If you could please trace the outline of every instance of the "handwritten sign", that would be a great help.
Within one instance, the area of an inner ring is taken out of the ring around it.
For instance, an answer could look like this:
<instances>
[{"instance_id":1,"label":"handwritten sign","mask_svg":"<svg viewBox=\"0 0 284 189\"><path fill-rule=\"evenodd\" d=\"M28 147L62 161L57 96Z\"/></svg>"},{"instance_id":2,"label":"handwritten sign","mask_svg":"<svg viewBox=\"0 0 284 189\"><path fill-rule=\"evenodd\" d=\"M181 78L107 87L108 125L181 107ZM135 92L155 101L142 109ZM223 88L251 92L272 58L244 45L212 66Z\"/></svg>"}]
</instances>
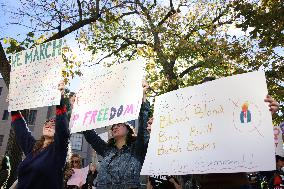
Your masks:
<instances>
[{"instance_id":1,"label":"handwritten sign","mask_svg":"<svg viewBox=\"0 0 284 189\"><path fill-rule=\"evenodd\" d=\"M74 173L67 182L67 185L78 186L80 187L81 186L86 183L86 179L88 174L89 168L89 166L86 167L81 169L73 169L74 171Z\"/></svg>"},{"instance_id":2,"label":"handwritten sign","mask_svg":"<svg viewBox=\"0 0 284 189\"><path fill-rule=\"evenodd\" d=\"M92 71L85 73L82 78L78 92L77 91L75 102L70 122L71 133L98 128L135 119L138 117L143 96L142 81L144 69L144 65L132 62L128 62L93 72Z\"/></svg>"},{"instance_id":3,"label":"handwritten sign","mask_svg":"<svg viewBox=\"0 0 284 189\"><path fill-rule=\"evenodd\" d=\"M59 39L35 46L34 48L28 50L22 51L11 56L11 72L10 76L9 97L9 105L8 109L11 111L27 109L46 106L57 105L60 103L60 93L58 90L58 84L61 79L61 73L63 66L63 62L61 54L62 43L62 39Z\"/></svg>"},{"instance_id":4,"label":"handwritten sign","mask_svg":"<svg viewBox=\"0 0 284 189\"><path fill-rule=\"evenodd\" d=\"M220 79L195 86L181 89L164 94L155 99L154 114L154 121L152 127L152 131L146 157L141 174L144 175L175 175L217 173L246 172L273 170L275 169L273 130L271 114L267 105L264 101L267 91L265 76L264 72L254 72Z\"/></svg>"}]
</instances>

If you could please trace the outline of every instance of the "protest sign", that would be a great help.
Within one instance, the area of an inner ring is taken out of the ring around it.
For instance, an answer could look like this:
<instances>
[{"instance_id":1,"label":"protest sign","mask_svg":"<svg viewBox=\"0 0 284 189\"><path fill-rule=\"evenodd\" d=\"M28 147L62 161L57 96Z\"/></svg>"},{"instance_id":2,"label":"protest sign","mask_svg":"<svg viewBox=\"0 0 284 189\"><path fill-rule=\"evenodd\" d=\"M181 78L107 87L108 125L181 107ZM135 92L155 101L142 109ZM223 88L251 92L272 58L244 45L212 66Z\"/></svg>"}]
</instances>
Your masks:
<instances>
[{"instance_id":1,"label":"protest sign","mask_svg":"<svg viewBox=\"0 0 284 189\"><path fill-rule=\"evenodd\" d=\"M38 45L33 48L13 54L11 57L11 71L10 75L9 96L9 105L8 110L13 111L34 108L46 106L59 105L61 96L58 90L58 85L61 79L61 75L62 69L64 65L61 53L62 45L62 39L52 41Z\"/></svg>"},{"instance_id":2,"label":"protest sign","mask_svg":"<svg viewBox=\"0 0 284 189\"><path fill-rule=\"evenodd\" d=\"M67 182L67 185L81 186L86 183L86 179L88 174L89 168L89 166L86 167L81 169L73 169L74 173Z\"/></svg>"},{"instance_id":3,"label":"protest sign","mask_svg":"<svg viewBox=\"0 0 284 189\"><path fill-rule=\"evenodd\" d=\"M70 123L71 132L73 133L102 127L131 120L137 119L139 114L143 95L142 80L144 72L144 64L142 64L131 62L121 64L93 72L93 71L86 72L81 79L81 81L72 112Z\"/></svg>"},{"instance_id":4,"label":"protest sign","mask_svg":"<svg viewBox=\"0 0 284 189\"><path fill-rule=\"evenodd\" d=\"M245 74L224 78L191 87L181 89L166 93L160 96L156 97L154 108L154 121L152 127L152 131L144 164L141 173L143 175L175 175L217 173L248 172L275 170L275 152L273 136L273 130L271 114L267 104L264 100L268 92L264 72L253 72Z\"/></svg>"}]
</instances>

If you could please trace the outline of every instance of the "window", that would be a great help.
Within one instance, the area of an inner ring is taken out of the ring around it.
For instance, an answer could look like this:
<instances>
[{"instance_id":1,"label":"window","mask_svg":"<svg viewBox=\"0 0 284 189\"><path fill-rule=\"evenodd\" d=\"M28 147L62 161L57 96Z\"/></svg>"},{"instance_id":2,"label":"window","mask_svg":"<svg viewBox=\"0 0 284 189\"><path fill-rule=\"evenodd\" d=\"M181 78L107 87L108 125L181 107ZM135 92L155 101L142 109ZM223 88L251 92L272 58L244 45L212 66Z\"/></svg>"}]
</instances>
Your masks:
<instances>
[{"instance_id":1,"label":"window","mask_svg":"<svg viewBox=\"0 0 284 189\"><path fill-rule=\"evenodd\" d=\"M74 133L76 134L72 134L70 139L71 143L72 150L77 150L81 151L82 150L83 136L84 135L80 134Z\"/></svg>"},{"instance_id":2,"label":"window","mask_svg":"<svg viewBox=\"0 0 284 189\"><path fill-rule=\"evenodd\" d=\"M30 110L28 118L28 125L35 125L36 118L37 112L37 110Z\"/></svg>"},{"instance_id":3,"label":"window","mask_svg":"<svg viewBox=\"0 0 284 189\"><path fill-rule=\"evenodd\" d=\"M1 97L3 87L0 87L0 95Z\"/></svg>"},{"instance_id":4,"label":"window","mask_svg":"<svg viewBox=\"0 0 284 189\"><path fill-rule=\"evenodd\" d=\"M3 115L2 120L8 120L9 114L8 110L4 110L4 111Z\"/></svg>"},{"instance_id":5,"label":"window","mask_svg":"<svg viewBox=\"0 0 284 189\"><path fill-rule=\"evenodd\" d=\"M52 106L49 106L48 109L46 119L50 119L52 115L53 111L53 110Z\"/></svg>"},{"instance_id":6,"label":"window","mask_svg":"<svg viewBox=\"0 0 284 189\"><path fill-rule=\"evenodd\" d=\"M0 135L0 145L1 147L3 142L4 136L5 135Z\"/></svg>"}]
</instances>

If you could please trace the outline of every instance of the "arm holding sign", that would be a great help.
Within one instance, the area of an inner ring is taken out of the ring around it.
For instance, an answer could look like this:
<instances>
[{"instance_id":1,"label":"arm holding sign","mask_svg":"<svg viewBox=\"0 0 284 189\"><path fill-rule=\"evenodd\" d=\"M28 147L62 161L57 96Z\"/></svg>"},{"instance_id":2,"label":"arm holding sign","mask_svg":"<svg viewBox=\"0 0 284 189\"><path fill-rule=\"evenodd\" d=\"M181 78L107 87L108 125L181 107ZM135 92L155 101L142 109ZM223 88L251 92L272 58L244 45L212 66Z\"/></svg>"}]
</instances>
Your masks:
<instances>
[{"instance_id":1,"label":"arm holding sign","mask_svg":"<svg viewBox=\"0 0 284 189\"><path fill-rule=\"evenodd\" d=\"M57 156L63 158L62 161L65 161L67 155L68 147L68 140L70 136L70 134L68 124L67 111L66 106L64 103L64 93L65 87L63 82L61 82L58 87L61 93L61 98L60 105L57 105L56 108L56 115L55 132L54 136L55 150L56 150L58 154L62 154L62 156Z\"/></svg>"},{"instance_id":2,"label":"arm holding sign","mask_svg":"<svg viewBox=\"0 0 284 189\"><path fill-rule=\"evenodd\" d=\"M137 137L135 142L135 146L136 154L143 159L145 157L148 145L149 137L149 132L147 131L147 127L148 115L150 110L150 106L149 102L146 101L146 92L149 87L149 86L146 81L143 81L143 100L140 111L139 116L138 130Z\"/></svg>"},{"instance_id":3,"label":"arm holding sign","mask_svg":"<svg viewBox=\"0 0 284 189\"><path fill-rule=\"evenodd\" d=\"M83 133L87 142L90 144L91 144L92 148L100 155L104 157L105 155L105 153L108 147L106 142L99 136L98 135L94 130L87 130L89 131L84 131Z\"/></svg>"},{"instance_id":4,"label":"arm holding sign","mask_svg":"<svg viewBox=\"0 0 284 189\"><path fill-rule=\"evenodd\" d=\"M264 100L264 101L270 103L268 104L269 108L269 112L270 110L272 115L276 113L279 109L279 103L269 95L267 95L265 99Z\"/></svg>"},{"instance_id":5,"label":"arm holding sign","mask_svg":"<svg viewBox=\"0 0 284 189\"><path fill-rule=\"evenodd\" d=\"M169 182L170 182L174 185L175 189L181 189L181 186L178 182L176 178L172 177L169 178Z\"/></svg>"},{"instance_id":6,"label":"arm holding sign","mask_svg":"<svg viewBox=\"0 0 284 189\"><path fill-rule=\"evenodd\" d=\"M25 155L26 156L31 152L36 141L29 130L25 121L23 117L20 112L21 111L12 111L11 114L12 120L11 125L15 132L17 144L19 144Z\"/></svg>"},{"instance_id":7,"label":"arm holding sign","mask_svg":"<svg viewBox=\"0 0 284 189\"><path fill-rule=\"evenodd\" d=\"M153 187L150 181L149 176L147 178L147 183L146 188L149 189L153 189Z\"/></svg>"}]
</instances>

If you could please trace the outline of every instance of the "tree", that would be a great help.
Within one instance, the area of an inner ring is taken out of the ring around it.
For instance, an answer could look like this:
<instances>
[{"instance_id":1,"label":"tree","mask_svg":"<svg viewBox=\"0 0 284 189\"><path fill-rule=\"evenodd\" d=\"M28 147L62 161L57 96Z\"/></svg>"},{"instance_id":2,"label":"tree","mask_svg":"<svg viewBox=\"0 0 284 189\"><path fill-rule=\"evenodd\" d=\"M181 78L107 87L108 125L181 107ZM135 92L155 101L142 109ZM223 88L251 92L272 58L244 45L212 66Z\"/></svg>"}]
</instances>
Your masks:
<instances>
[{"instance_id":1,"label":"tree","mask_svg":"<svg viewBox=\"0 0 284 189\"><path fill-rule=\"evenodd\" d=\"M284 48L284 4L283 0L279 0L271 1L273 0L253 1L242 1L233 2L233 6L239 17L243 18L238 22L237 27L238 27L245 31L250 28L249 36L250 40L256 40L259 48L263 51L271 53L270 59L263 63L262 65L268 68L266 73L268 86L269 86L269 91L277 101L282 103L281 109L282 115L284 111L283 107L284 95L283 97L284 90L283 86L284 78L284 54L283 49L282 54L277 52L276 49ZM282 122L281 116L277 116L275 119L276 123Z\"/></svg>"},{"instance_id":2,"label":"tree","mask_svg":"<svg viewBox=\"0 0 284 189\"><path fill-rule=\"evenodd\" d=\"M239 13L237 14L245 18L236 26L246 30L250 27L253 29L250 32L250 37L253 39L259 39L259 47L273 47L284 46L284 4L283 0L266 0L254 2L250 2L241 0L241 1L233 3L235 11Z\"/></svg>"},{"instance_id":3,"label":"tree","mask_svg":"<svg viewBox=\"0 0 284 189\"><path fill-rule=\"evenodd\" d=\"M262 67L266 68L270 92L279 102L283 102L281 95L282 86L275 82L276 79L283 79L283 75L279 72L276 77L273 73L277 66L281 63L271 48L264 48L260 45L262 41L258 39L253 39L245 34L238 36L232 35L228 32L231 27L239 27L241 23L246 22L243 17L239 7L245 6L245 2L241 4L222 1L167 1L163 3L159 3L155 1L146 1L137 0L128 2L117 9L106 12L106 14L100 18L99 22L91 26L82 33L79 41L86 45L94 54L104 52L104 57L96 61L97 64L111 57L114 63L144 57L148 63L147 65L148 79L151 84L153 96L183 87L191 85L197 84L206 76L213 76L220 77L232 75L249 71L257 70ZM247 32L248 27L243 30Z\"/></svg>"}]
</instances>

